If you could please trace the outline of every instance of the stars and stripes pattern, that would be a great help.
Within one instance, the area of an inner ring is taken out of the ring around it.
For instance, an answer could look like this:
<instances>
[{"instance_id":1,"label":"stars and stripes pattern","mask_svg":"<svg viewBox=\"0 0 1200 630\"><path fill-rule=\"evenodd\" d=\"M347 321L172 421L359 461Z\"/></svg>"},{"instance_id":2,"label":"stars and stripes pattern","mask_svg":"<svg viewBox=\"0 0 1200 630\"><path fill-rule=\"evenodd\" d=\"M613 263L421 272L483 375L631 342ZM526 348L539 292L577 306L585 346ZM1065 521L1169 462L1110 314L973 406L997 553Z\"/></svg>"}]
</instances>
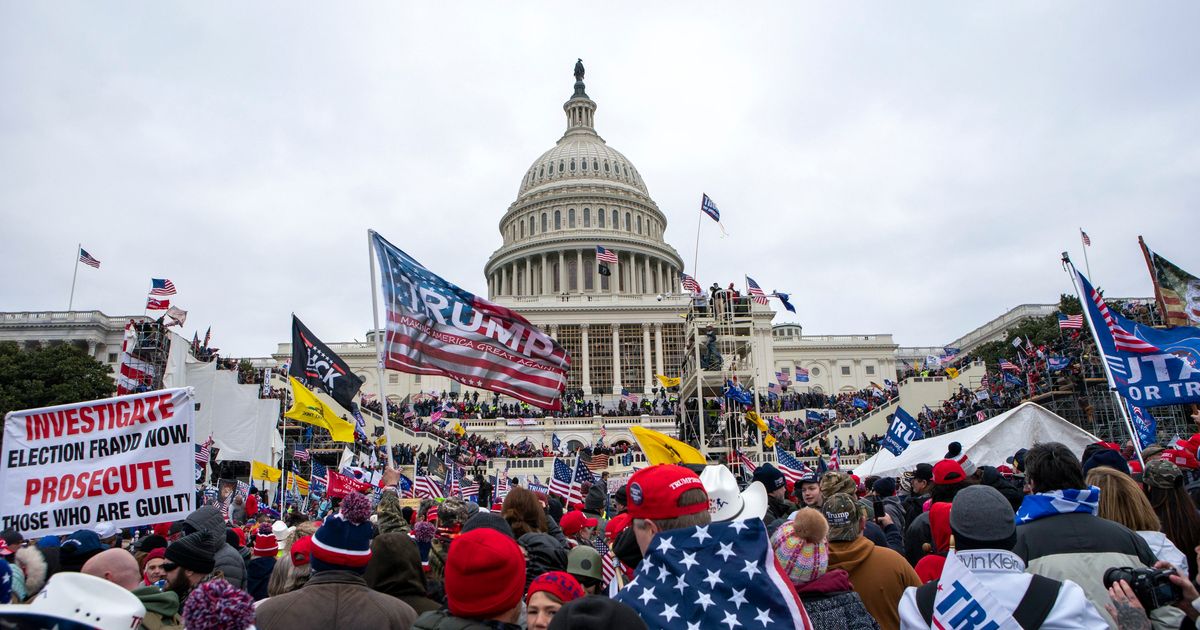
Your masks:
<instances>
[{"instance_id":1,"label":"stars and stripes pattern","mask_svg":"<svg viewBox=\"0 0 1200 630\"><path fill-rule=\"evenodd\" d=\"M602 246L596 245L596 258L597 262L616 264L618 261L618 257L617 253Z\"/></svg>"},{"instance_id":2,"label":"stars and stripes pattern","mask_svg":"<svg viewBox=\"0 0 1200 630\"><path fill-rule=\"evenodd\" d=\"M1083 314L1069 315L1059 314L1058 316L1058 320L1059 328L1064 330L1069 329L1081 329L1083 324Z\"/></svg>"},{"instance_id":3,"label":"stars and stripes pattern","mask_svg":"<svg viewBox=\"0 0 1200 630\"><path fill-rule=\"evenodd\" d=\"M836 471L840 471L840 464L839 447L835 445L832 449L830 456L829 468Z\"/></svg>"},{"instance_id":4,"label":"stars and stripes pattern","mask_svg":"<svg viewBox=\"0 0 1200 630\"><path fill-rule=\"evenodd\" d=\"M621 399L632 404L637 405L640 401L639 397L633 394L631 394L627 388L622 388L621 393Z\"/></svg>"},{"instance_id":5,"label":"stars and stripes pattern","mask_svg":"<svg viewBox=\"0 0 1200 630\"><path fill-rule=\"evenodd\" d=\"M801 478L806 475L811 474L812 470L793 455L776 444L776 457L779 470L782 472L786 480L794 484Z\"/></svg>"},{"instance_id":6,"label":"stars and stripes pattern","mask_svg":"<svg viewBox=\"0 0 1200 630\"><path fill-rule=\"evenodd\" d=\"M1082 243L1086 246L1091 246L1091 240L1087 233L1081 229L1080 231Z\"/></svg>"},{"instance_id":7,"label":"stars and stripes pattern","mask_svg":"<svg viewBox=\"0 0 1200 630\"><path fill-rule=\"evenodd\" d=\"M414 481L414 497L419 498L428 498L430 499L443 498L444 494L440 483L437 478L426 474L427 475L417 475Z\"/></svg>"},{"instance_id":8,"label":"stars and stripes pattern","mask_svg":"<svg viewBox=\"0 0 1200 630\"><path fill-rule=\"evenodd\" d=\"M209 463L211 458L211 448L213 441L211 436L202 444L196 445L195 462L199 464L205 465Z\"/></svg>"},{"instance_id":9,"label":"stars and stripes pattern","mask_svg":"<svg viewBox=\"0 0 1200 630\"><path fill-rule=\"evenodd\" d=\"M472 479L469 483L466 483L461 486L460 496L464 499L468 500L473 499L477 503L480 489L479 484Z\"/></svg>"},{"instance_id":10,"label":"stars and stripes pattern","mask_svg":"<svg viewBox=\"0 0 1200 630\"><path fill-rule=\"evenodd\" d=\"M293 451L293 459L301 461L310 461L310 454L305 448L301 446L296 446Z\"/></svg>"},{"instance_id":11,"label":"stars and stripes pattern","mask_svg":"<svg viewBox=\"0 0 1200 630\"><path fill-rule=\"evenodd\" d=\"M441 278L373 231L371 237L381 272L381 289L387 317L384 367L408 373L445 376L463 384L509 396L547 410L562 409L562 395L566 387L570 357L562 346L518 313L473 294ZM429 300L435 297L445 305L441 310L430 309Z\"/></svg>"},{"instance_id":12,"label":"stars and stripes pattern","mask_svg":"<svg viewBox=\"0 0 1200 630\"><path fill-rule=\"evenodd\" d=\"M1160 352L1159 348L1127 331L1116 321L1099 291L1092 287L1080 273L1080 277L1083 282L1083 286L1087 287L1090 292L1089 297L1100 313L1104 322L1112 336L1115 346L1118 351L1141 353L1155 353Z\"/></svg>"},{"instance_id":13,"label":"stars and stripes pattern","mask_svg":"<svg viewBox=\"0 0 1200 630\"><path fill-rule=\"evenodd\" d=\"M314 482L327 483L327 468L323 465L313 460L311 464L310 481Z\"/></svg>"},{"instance_id":14,"label":"stars and stripes pattern","mask_svg":"<svg viewBox=\"0 0 1200 630\"><path fill-rule=\"evenodd\" d=\"M776 562L765 526L760 519L733 521L665 531L655 537L633 580L615 595L614 599L632 607L651 629L697 630L704 628L742 629L776 627L811 628L811 624L797 596Z\"/></svg>"},{"instance_id":15,"label":"stars and stripes pattern","mask_svg":"<svg viewBox=\"0 0 1200 630\"><path fill-rule=\"evenodd\" d=\"M597 477L588 466L590 462L581 457L577 457L574 483L581 486L585 482L593 484L597 483ZM607 464L607 456L605 456L605 464ZM582 495L579 499L582 500Z\"/></svg>"},{"instance_id":16,"label":"stars and stripes pattern","mask_svg":"<svg viewBox=\"0 0 1200 630\"><path fill-rule=\"evenodd\" d=\"M801 367L798 364L795 369L795 376L797 382L808 382L810 374L808 369Z\"/></svg>"},{"instance_id":17,"label":"stars and stripes pattern","mask_svg":"<svg viewBox=\"0 0 1200 630\"><path fill-rule=\"evenodd\" d=\"M456 465L452 465L448 477L448 482L446 496L451 497L462 497L462 479L464 474L462 468Z\"/></svg>"},{"instance_id":18,"label":"stars and stripes pattern","mask_svg":"<svg viewBox=\"0 0 1200 630\"><path fill-rule=\"evenodd\" d=\"M770 302L769 301L764 292L757 282L748 276L746 276L746 280L748 288L748 292L755 303L766 305Z\"/></svg>"},{"instance_id":19,"label":"stars and stripes pattern","mask_svg":"<svg viewBox=\"0 0 1200 630\"><path fill-rule=\"evenodd\" d=\"M600 556L602 561L602 575L603 581L602 588L607 586L613 579L616 575L616 562L610 551L609 547L605 540L603 535L596 535L592 541L592 546L596 549Z\"/></svg>"},{"instance_id":20,"label":"stars and stripes pattern","mask_svg":"<svg viewBox=\"0 0 1200 630\"><path fill-rule=\"evenodd\" d=\"M595 453L587 461L587 468L591 471L602 471L608 468L609 462L609 455L602 453Z\"/></svg>"},{"instance_id":21,"label":"stars and stripes pattern","mask_svg":"<svg viewBox=\"0 0 1200 630\"><path fill-rule=\"evenodd\" d=\"M1021 368L1007 360L1000 359L998 365L1001 370L1017 373L1021 373Z\"/></svg>"},{"instance_id":22,"label":"stars and stripes pattern","mask_svg":"<svg viewBox=\"0 0 1200 630\"><path fill-rule=\"evenodd\" d=\"M79 261L94 268L100 268L101 262L88 253L87 251L80 247L79 250Z\"/></svg>"},{"instance_id":23,"label":"stars and stripes pattern","mask_svg":"<svg viewBox=\"0 0 1200 630\"><path fill-rule=\"evenodd\" d=\"M508 495L510 484L507 465L504 473L498 476L494 484L494 493L496 501L501 501Z\"/></svg>"},{"instance_id":24,"label":"stars and stripes pattern","mask_svg":"<svg viewBox=\"0 0 1200 630\"><path fill-rule=\"evenodd\" d=\"M549 491L562 497L566 500L568 504L579 501L581 499L579 486L573 482L571 466L559 458L555 458L553 467L554 471L550 482Z\"/></svg>"},{"instance_id":25,"label":"stars and stripes pattern","mask_svg":"<svg viewBox=\"0 0 1200 630\"><path fill-rule=\"evenodd\" d=\"M151 285L150 295L167 296L176 295L176 288L170 279L165 279L151 278L152 287Z\"/></svg>"},{"instance_id":26,"label":"stars and stripes pattern","mask_svg":"<svg viewBox=\"0 0 1200 630\"><path fill-rule=\"evenodd\" d=\"M699 283L691 276L685 273L681 273L680 276L683 289L696 294L704 293Z\"/></svg>"},{"instance_id":27,"label":"stars and stripes pattern","mask_svg":"<svg viewBox=\"0 0 1200 630\"><path fill-rule=\"evenodd\" d=\"M739 450L735 448L734 452L735 458L747 472L753 473L757 469L757 465L752 460Z\"/></svg>"}]
</instances>

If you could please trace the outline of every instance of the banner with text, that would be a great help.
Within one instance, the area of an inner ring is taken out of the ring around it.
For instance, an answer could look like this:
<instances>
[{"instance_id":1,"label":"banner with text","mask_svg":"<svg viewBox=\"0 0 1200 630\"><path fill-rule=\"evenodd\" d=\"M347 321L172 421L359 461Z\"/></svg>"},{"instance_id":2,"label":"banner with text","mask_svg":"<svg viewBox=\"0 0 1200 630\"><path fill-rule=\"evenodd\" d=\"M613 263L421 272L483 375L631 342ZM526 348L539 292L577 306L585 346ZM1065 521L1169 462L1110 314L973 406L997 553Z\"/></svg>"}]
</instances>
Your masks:
<instances>
[{"instance_id":1,"label":"banner with text","mask_svg":"<svg viewBox=\"0 0 1200 630\"><path fill-rule=\"evenodd\" d=\"M0 528L14 528L29 537L66 534L107 521L119 528L176 520L194 510L194 399L190 387L154 391L89 402L12 412L6 415L0 467L0 496L6 508Z\"/></svg>"}]
</instances>

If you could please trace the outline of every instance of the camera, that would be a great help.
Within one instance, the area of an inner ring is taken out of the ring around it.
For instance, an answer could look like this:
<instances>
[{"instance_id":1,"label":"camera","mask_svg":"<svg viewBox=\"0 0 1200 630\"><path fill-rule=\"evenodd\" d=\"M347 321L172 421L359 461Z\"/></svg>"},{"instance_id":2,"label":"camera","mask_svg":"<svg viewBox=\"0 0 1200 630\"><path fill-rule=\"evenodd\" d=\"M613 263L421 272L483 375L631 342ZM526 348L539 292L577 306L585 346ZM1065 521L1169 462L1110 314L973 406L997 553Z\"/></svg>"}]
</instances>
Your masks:
<instances>
[{"instance_id":1,"label":"camera","mask_svg":"<svg viewBox=\"0 0 1200 630\"><path fill-rule=\"evenodd\" d=\"M1175 574L1174 570L1164 570L1142 567L1137 568L1125 567L1113 567L1106 570L1103 579L1104 587L1109 588L1118 581L1123 580L1127 582L1146 611L1173 604L1182 597L1182 590L1169 580L1169 576Z\"/></svg>"}]
</instances>

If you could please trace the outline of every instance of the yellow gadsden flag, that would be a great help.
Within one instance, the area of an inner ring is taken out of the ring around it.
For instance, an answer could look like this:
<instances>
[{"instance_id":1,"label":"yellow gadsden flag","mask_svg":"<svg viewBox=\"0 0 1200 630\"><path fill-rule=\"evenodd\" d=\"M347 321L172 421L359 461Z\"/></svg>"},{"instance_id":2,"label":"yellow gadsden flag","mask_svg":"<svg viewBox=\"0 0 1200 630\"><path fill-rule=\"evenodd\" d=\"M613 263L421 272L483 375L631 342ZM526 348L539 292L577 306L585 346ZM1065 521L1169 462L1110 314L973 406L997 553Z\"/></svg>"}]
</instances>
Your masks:
<instances>
[{"instance_id":1,"label":"yellow gadsden flag","mask_svg":"<svg viewBox=\"0 0 1200 630\"><path fill-rule=\"evenodd\" d=\"M946 369L946 374L952 379L956 379L959 375L959 370L955 368L951 367Z\"/></svg>"},{"instance_id":2,"label":"yellow gadsden flag","mask_svg":"<svg viewBox=\"0 0 1200 630\"><path fill-rule=\"evenodd\" d=\"M458 422L456 422L453 428L453 430L457 435L461 437L465 435L466 431L464 427Z\"/></svg>"},{"instance_id":3,"label":"yellow gadsden flag","mask_svg":"<svg viewBox=\"0 0 1200 630\"><path fill-rule=\"evenodd\" d=\"M650 430L636 425L629 428L645 454L649 463L653 465L666 463L671 464L691 464L706 465L707 461L697 449L683 442L656 431Z\"/></svg>"},{"instance_id":4,"label":"yellow gadsden flag","mask_svg":"<svg viewBox=\"0 0 1200 630\"><path fill-rule=\"evenodd\" d=\"M251 471L250 478L275 483L280 481L282 477L282 470L257 461L251 461Z\"/></svg>"},{"instance_id":5,"label":"yellow gadsden flag","mask_svg":"<svg viewBox=\"0 0 1200 630\"><path fill-rule=\"evenodd\" d=\"M668 377L664 375L655 374L656 378L664 388L678 387L681 382L681 378L677 377Z\"/></svg>"},{"instance_id":6,"label":"yellow gadsden flag","mask_svg":"<svg viewBox=\"0 0 1200 630\"><path fill-rule=\"evenodd\" d=\"M283 416L287 418L325 428L330 432L333 440L337 442L354 443L354 426L349 422L340 418L327 406L302 384L293 377L288 377L291 383L294 401L293 405Z\"/></svg>"}]
</instances>

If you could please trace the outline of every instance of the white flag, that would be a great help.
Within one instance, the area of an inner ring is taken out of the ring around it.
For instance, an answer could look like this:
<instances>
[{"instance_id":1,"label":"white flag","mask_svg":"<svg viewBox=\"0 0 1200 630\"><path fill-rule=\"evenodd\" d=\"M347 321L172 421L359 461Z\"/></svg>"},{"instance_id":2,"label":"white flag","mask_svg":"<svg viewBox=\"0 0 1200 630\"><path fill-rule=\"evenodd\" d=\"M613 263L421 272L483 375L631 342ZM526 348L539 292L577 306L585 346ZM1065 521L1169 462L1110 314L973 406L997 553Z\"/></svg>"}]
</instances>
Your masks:
<instances>
[{"instance_id":1,"label":"white flag","mask_svg":"<svg viewBox=\"0 0 1200 630\"><path fill-rule=\"evenodd\" d=\"M927 355L925 362L927 368L935 368L940 367L941 363L941 357L934 355Z\"/></svg>"}]
</instances>

